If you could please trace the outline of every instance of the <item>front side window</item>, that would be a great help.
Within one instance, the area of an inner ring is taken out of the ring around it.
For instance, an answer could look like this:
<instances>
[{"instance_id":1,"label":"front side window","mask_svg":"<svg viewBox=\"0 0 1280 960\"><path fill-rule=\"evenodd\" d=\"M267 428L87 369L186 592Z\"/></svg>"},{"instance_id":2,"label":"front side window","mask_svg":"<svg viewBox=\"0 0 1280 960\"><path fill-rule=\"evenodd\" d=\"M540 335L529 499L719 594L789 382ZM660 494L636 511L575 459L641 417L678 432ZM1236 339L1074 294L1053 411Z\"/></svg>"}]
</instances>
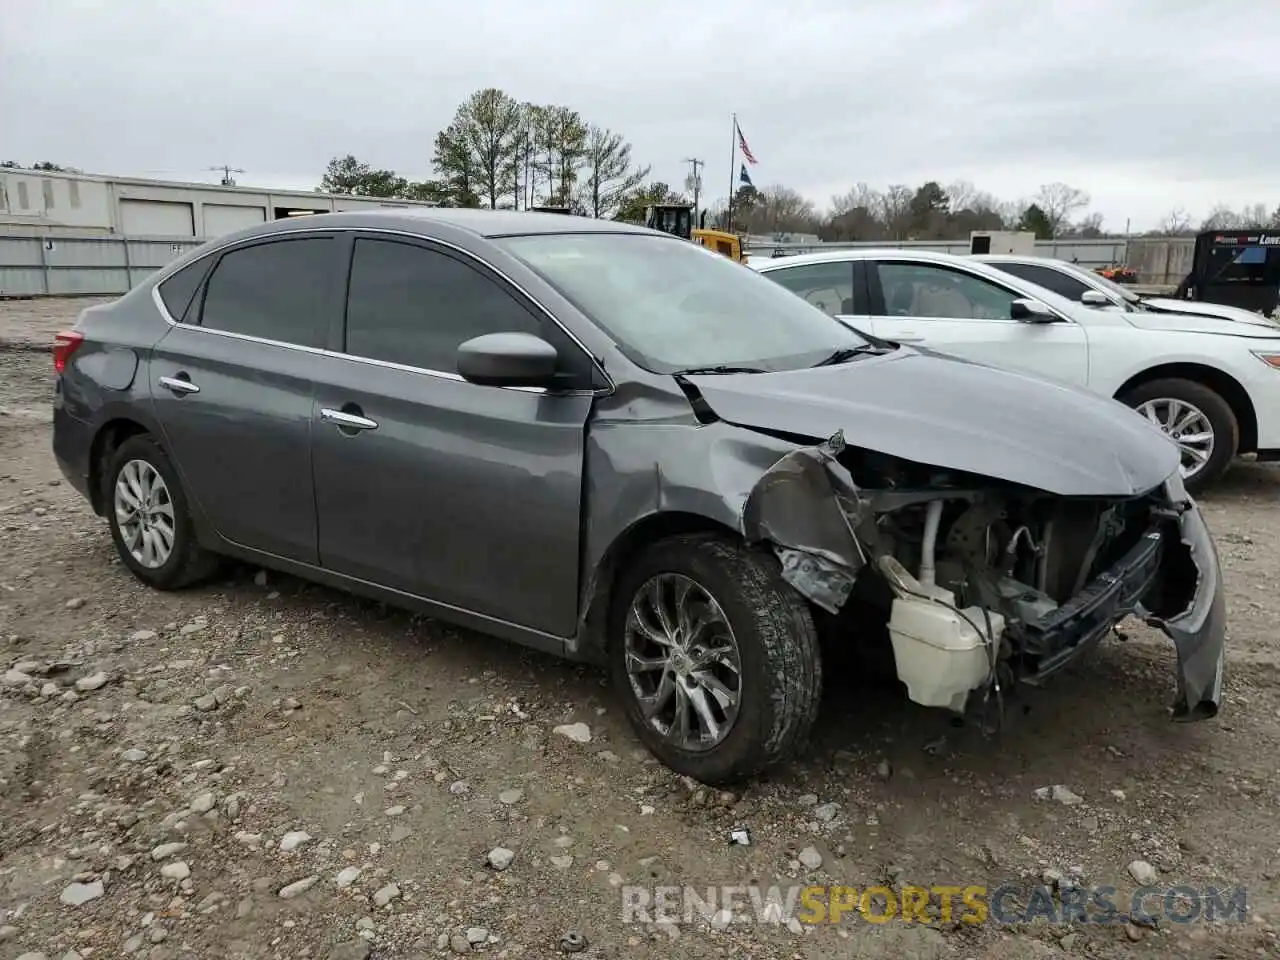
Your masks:
<instances>
[{"instance_id":1,"label":"front side window","mask_svg":"<svg viewBox=\"0 0 1280 960\"><path fill-rule=\"evenodd\" d=\"M855 310L853 299L853 265L851 261L833 261L799 265L765 272L764 276L790 290L830 316L852 315Z\"/></svg>"},{"instance_id":2,"label":"front side window","mask_svg":"<svg viewBox=\"0 0 1280 960\"><path fill-rule=\"evenodd\" d=\"M1056 269L1036 264L997 261L988 263L990 266L1035 284L1078 303L1086 291L1094 288L1080 280Z\"/></svg>"},{"instance_id":3,"label":"front side window","mask_svg":"<svg viewBox=\"0 0 1280 960\"><path fill-rule=\"evenodd\" d=\"M215 266L207 284L200 320L202 327L309 347L325 347L328 332L326 296L332 271L333 239L309 237L268 242L235 249L224 254Z\"/></svg>"},{"instance_id":4,"label":"front side window","mask_svg":"<svg viewBox=\"0 0 1280 960\"><path fill-rule=\"evenodd\" d=\"M868 345L864 338L757 272L698 245L671 238L643 234L595 233L516 236L495 241L535 271L607 334L632 361L651 372L672 373L690 368L741 367L764 370L796 369L820 361L835 351Z\"/></svg>"},{"instance_id":5,"label":"front side window","mask_svg":"<svg viewBox=\"0 0 1280 960\"><path fill-rule=\"evenodd\" d=\"M457 372L457 349L465 340L491 333L522 332L547 337L542 324L492 278L450 255L410 243L362 238L356 240L348 294L345 349L348 354L442 372Z\"/></svg>"},{"instance_id":6,"label":"front side window","mask_svg":"<svg viewBox=\"0 0 1280 960\"><path fill-rule=\"evenodd\" d=\"M923 318L954 319L989 319L1008 320L1011 316L1011 305L1020 295L971 274L931 264L884 262L876 265L887 315Z\"/></svg>"}]
</instances>

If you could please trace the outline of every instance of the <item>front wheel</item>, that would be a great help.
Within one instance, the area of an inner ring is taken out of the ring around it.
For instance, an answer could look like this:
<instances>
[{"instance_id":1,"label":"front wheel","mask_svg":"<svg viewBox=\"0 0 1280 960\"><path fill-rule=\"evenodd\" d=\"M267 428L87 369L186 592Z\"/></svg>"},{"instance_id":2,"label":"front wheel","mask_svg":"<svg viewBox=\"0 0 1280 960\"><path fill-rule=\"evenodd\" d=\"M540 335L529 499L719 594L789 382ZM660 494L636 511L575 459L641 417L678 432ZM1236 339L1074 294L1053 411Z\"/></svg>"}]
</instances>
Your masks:
<instances>
[{"instance_id":1,"label":"front wheel","mask_svg":"<svg viewBox=\"0 0 1280 960\"><path fill-rule=\"evenodd\" d=\"M1208 488L1224 474L1236 456L1239 443L1239 425L1234 413L1224 398L1214 390L1198 382L1176 378L1168 378L1143 383L1118 398L1145 416L1175 442L1181 455L1181 473L1186 489L1194 495Z\"/></svg>"},{"instance_id":2,"label":"front wheel","mask_svg":"<svg viewBox=\"0 0 1280 960\"><path fill-rule=\"evenodd\" d=\"M815 719L821 695L822 675L817 633L808 605L781 577L776 558L718 535L686 535L658 542L649 548L619 577L610 613L610 664L613 681L624 700L629 721L649 750L672 770L716 786L746 779L801 750Z\"/></svg>"}]
</instances>

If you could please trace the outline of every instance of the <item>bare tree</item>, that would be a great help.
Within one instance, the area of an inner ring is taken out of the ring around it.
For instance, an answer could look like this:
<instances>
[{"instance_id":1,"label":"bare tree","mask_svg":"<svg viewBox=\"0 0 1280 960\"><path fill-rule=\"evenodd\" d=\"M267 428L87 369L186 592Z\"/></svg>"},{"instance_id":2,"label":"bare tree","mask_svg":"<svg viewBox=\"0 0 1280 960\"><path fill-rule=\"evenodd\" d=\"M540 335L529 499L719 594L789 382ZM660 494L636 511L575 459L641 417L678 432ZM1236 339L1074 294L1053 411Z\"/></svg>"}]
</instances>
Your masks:
<instances>
[{"instance_id":1,"label":"bare tree","mask_svg":"<svg viewBox=\"0 0 1280 960\"><path fill-rule=\"evenodd\" d=\"M1190 232L1192 228L1192 220L1187 211L1181 207L1176 207L1165 215L1157 225L1157 232L1166 236L1179 236Z\"/></svg>"},{"instance_id":2,"label":"bare tree","mask_svg":"<svg viewBox=\"0 0 1280 960\"><path fill-rule=\"evenodd\" d=\"M1262 203L1254 203L1243 208L1240 212L1241 228L1246 229L1260 229L1268 226L1271 218L1266 205Z\"/></svg>"},{"instance_id":3,"label":"bare tree","mask_svg":"<svg viewBox=\"0 0 1280 960\"><path fill-rule=\"evenodd\" d=\"M1060 182L1042 185L1033 199L1034 204L1043 211L1051 230L1052 234L1055 238L1074 212L1087 206L1091 199L1087 192Z\"/></svg>"},{"instance_id":4,"label":"bare tree","mask_svg":"<svg viewBox=\"0 0 1280 960\"><path fill-rule=\"evenodd\" d=\"M735 200L735 225L754 233L805 232L816 232L819 218L812 202L793 189L780 185L771 185L754 192L753 201L749 207Z\"/></svg>"},{"instance_id":5,"label":"bare tree","mask_svg":"<svg viewBox=\"0 0 1280 960\"><path fill-rule=\"evenodd\" d=\"M881 219L890 238L896 240L905 239L910 226L911 202L915 192L909 187L902 184L892 184L881 196L880 208Z\"/></svg>"},{"instance_id":6,"label":"bare tree","mask_svg":"<svg viewBox=\"0 0 1280 960\"><path fill-rule=\"evenodd\" d=\"M633 166L630 146L621 135L597 126L591 126L588 132L583 161L585 173L582 202L588 213L595 218L610 217L617 213L624 199L646 180L650 167L637 168Z\"/></svg>"},{"instance_id":7,"label":"bare tree","mask_svg":"<svg viewBox=\"0 0 1280 960\"><path fill-rule=\"evenodd\" d=\"M1102 226L1104 218L1103 214L1095 212L1084 216L1075 229L1080 237L1086 239L1095 239L1103 236Z\"/></svg>"},{"instance_id":8,"label":"bare tree","mask_svg":"<svg viewBox=\"0 0 1280 960\"><path fill-rule=\"evenodd\" d=\"M875 210L880 206L880 194L864 182L859 182L843 194L833 196L830 204L833 215L838 216L858 209Z\"/></svg>"},{"instance_id":9,"label":"bare tree","mask_svg":"<svg viewBox=\"0 0 1280 960\"><path fill-rule=\"evenodd\" d=\"M1216 204L1201 224L1201 230L1224 230L1237 229L1242 226L1240 215L1225 204Z\"/></svg>"}]
</instances>

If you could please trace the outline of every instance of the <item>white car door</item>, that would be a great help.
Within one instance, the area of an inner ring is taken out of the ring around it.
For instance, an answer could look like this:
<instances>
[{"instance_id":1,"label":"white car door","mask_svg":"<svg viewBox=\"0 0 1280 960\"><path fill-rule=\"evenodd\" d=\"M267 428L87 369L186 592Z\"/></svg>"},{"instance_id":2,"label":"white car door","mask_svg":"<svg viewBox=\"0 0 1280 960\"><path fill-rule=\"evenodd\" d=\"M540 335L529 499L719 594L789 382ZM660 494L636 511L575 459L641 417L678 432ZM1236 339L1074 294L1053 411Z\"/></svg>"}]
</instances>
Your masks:
<instances>
[{"instance_id":1,"label":"white car door","mask_svg":"<svg viewBox=\"0 0 1280 960\"><path fill-rule=\"evenodd\" d=\"M883 338L910 344L920 344L939 351L1001 367L1022 370L1082 386L1087 385L1089 369L1087 340L1084 329L1067 317L1053 322L1012 319L1011 304L1028 296L980 275L946 264L923 261L881 259L867 262L870 306L870 332Z\"/></svg>"}]
</instances>

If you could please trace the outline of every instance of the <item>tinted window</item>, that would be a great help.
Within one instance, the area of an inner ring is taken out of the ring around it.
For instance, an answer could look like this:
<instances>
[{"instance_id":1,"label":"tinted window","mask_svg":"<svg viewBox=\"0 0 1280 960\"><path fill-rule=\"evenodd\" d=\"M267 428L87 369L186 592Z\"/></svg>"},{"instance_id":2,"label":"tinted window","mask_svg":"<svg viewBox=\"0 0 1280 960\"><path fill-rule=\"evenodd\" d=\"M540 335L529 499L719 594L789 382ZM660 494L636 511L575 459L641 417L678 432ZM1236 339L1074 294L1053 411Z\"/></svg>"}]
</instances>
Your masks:
<instances>
[{"instance_id":1,"label":"tinted window","mask_svg":"<svg viewBox=\"0 0 1280 960\"><path fill-rule=\"evenodd\" d=\"M1093 288L1082 281L1058 270L1040 265L1005 262L991 262L987 265L1036 284L1071 300L1079 302L1084 292Z\"/></svg>"},{"instance_id":2,"label":"tinted window","mask_svg":"<svg viewBox=\"0 0 1280 960\"><path fill-rule=\"evenodd\" d=\"M175 321L182 322L195 294L209 267L212 258L204 258L180 270L160 284L158 290L161 298L170 315Z\"/></svg>"},{"instance_id":3,"label":"tinted window","mask_svg":"<svg viewBox=\"0 0 1280 960\"><path fill-rule=\"evenodd\" d=\"M854 314L853 291L853 266L851 261L800 265L766 272L764 276L790 290L831 316Z\"/></svg>"},{"instance_id":4,"label":"tinted window","mask_svg":"<svg viewBox=\"0 0 1280 960\"><path fill-rule=\"evenodd\" d=\"M878 272L887 315L929 318L993 319L1010 319L1012 303L1019 295L974 275L929 264L895 263L878 263Z\"/></svg>"},{"instance_id":5,"label":"tinted window","mask_svg":"<svg viewBox=\"0 0 1280 960\"><path fill-rule=\"evenodd\" d=\"M456 350L461 343L476 336L501 332L524 332L546 337L541 324L497 282L459 259L423 247L392 241L361 239L356 241L349 288L346 330L346 352L359 356L444 372L456 372Z\"/></svg>"},{"instance_id":6,"label":"tinted window","mask_svg":"<svg viewBox=\"0 0 1280 960\"><path fill-rule=\"evenodd\" d=\"M238 249L224 254L214 269L207 285L201 316L202 326L235 333L307 346L323 347L327 339L326 297L332 264L332 240L324 237L276 241Z\"/></svg>"},{"instance_id":7,"label":"tinted window","mask_svg":"<svg viewBox=\"0 0 1280 960\"><path fill-rule=\"evenodd\" d=\"M866 344L856 333L753 270L698 245L657 235L597 233L517 236L495 241L527 264L583 312L636 363L652 372L671 373L685 368L719 365L748 366L772 370L793 369L822 360L834 350Z\"/></svg>"}]
</instances>

